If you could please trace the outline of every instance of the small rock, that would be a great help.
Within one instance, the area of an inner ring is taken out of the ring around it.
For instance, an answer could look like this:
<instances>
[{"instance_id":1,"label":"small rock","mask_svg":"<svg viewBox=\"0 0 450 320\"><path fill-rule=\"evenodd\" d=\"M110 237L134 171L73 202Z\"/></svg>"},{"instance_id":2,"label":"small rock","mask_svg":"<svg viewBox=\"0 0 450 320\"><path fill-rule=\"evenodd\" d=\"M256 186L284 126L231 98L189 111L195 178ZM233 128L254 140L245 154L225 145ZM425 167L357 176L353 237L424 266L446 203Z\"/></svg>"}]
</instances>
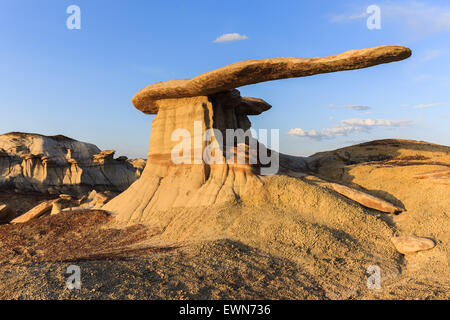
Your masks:
<instances>
[{"instance_id":1,"label":"small rock","mask_svg":"<svg viewBox=\"0 0 450 320\"><path fill-rule=\"evenodd\" d=\"M393 237L391 240L398 252L404 254L413 253L419 251L428 250L434 248L435 244L433 240L427 238L412 236L400 236L398 237Z\"/></svg>"},{"instance_id":2,"label":"small rock","mask_svg":"<svg viewBox=\"0 0 450 320\"><path fill-rule=\"evenodd\" d=\"M85 195L83 195L78 201L77 199L78 205L80 205L84 203L88 200L88 197Z\"/></svg>"},{"instance_id":3,"label":"small rock","mask_svg":"<svg viewBox=\"0 0 450 320\"><path fill-rule=\"evenodd\" d=\"M97 194L96 190L92 190L88 195L87 200L90 201L94 200L94 199L97 195Z\"/></svg>"},{"instance_id":4,"label":"small rock","mask_svg":"<svg viewBox=\"0 0 450 320\"><path fill-rule=\"evenodd\" d=\"M397 214L402 212L406 210L382 199L373 196L363 192L348 187L340 184L334 183L328 183L329 186L335 191L346 197L363 205L364 206L383 212Z\"/></svg>"},{"instance_id":5,"label":"small rock","mask_svg":"<svg viewBox=\"0 0 450 320\"><path fill-rule=\"evenodd\" d=\"M7 223L9 223L15 216L15 215L14 211L10 209L7 205L3 204L0 204L0 224Z\"/></svg>"},{"instance_id":6,"label":"small rock","mask_svg":"<svg viewBox=\"0 0 450 320\"><path fill-rule=\"evenodd\" d=\"M56 200L51 200L49 201L45 201L39 204L27 212L20 216L12 220L11 223L24 223L31 220L39 217L45 214L50 212L52 210L53 204Z\"/></svg>"},{"instance_id":7,"label":"small rock","mask_svg":"<svg viewBox=\"0 0 450 320\"><path fill-rule=\"evenodd\" d=\"M59 197L60 198L64 200L71 200L74 198L70 195L66 194L60 194Z\"/></svg>"},{"instance_id":8,"label":"small rock","mask_svg":"<svg viewBox=\"0 0 450 320\"><path fill-rule=\"evenodd\" d=\"M64 208L63 209L63 204L60 198L53 203L52 209L50 214L53 215L60 213Z\"/></svg>"}]
</instances>

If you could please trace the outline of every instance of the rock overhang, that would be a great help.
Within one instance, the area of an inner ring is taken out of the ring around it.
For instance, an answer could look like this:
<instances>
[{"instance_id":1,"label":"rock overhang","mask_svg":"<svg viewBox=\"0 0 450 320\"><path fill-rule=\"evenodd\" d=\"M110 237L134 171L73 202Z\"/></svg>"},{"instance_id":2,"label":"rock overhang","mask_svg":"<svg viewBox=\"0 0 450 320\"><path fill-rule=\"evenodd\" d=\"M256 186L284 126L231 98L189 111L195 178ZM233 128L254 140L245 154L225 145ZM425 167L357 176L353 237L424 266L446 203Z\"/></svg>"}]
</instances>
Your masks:
<instances>
[{"instance_id":1,"label":"rock overhang","mask_svg":"<svg viewBox=\"0 0 450 320\"><path fill-rule=\"evenodd\" d=\"M147 114L158 114L153 118L147 164L140 178L125 191L102 208L115 216L118 224L131 224L146 221L155 222L159 213L176 208L204 207L240 201L254 192L265 194L265 175L284 175L292 172L310 174L306 158L287 156L271 150L249 133L251 125L248 115L257 115L271 108L263 99L242 97L236 88L261 82L289 78L309 76L317 74L365 68L408 58L412 50L399 46L382 46L365 49L348 51L334 56L307 59L295 58L276 58L238 62L200 75L191 79L182 79L156 83L142 89L133 97L132 102L137 109Z\"/></svg>"},{"instance_id":2,"label":"rock overhang","mask_svg":"<svg viewBox=\"0 0 450 320\"><path fill-rule=\"evenodd\" d=\"M148 86L139 91L132 99L133 105L139 110L147 114L156 114L159 109L159 100L174 99L201 96L209 96L223 92L231 92L231 95L236 95L236 88L247 85L274 80L309 76L317 74L365 68L381 64L404 60L411 56L411 50L406 47L394 45L385 45L376 47L349 51L339 54L326 57L306 58L299 58L285 57L243 61L231 64L224 67L201 74L191 79L179 79L156 83ZM269 109L270 105L262 99L239 96L242 102L238 104L239 112L249 115L257 115Z\"/></svg>"}]
</instances>

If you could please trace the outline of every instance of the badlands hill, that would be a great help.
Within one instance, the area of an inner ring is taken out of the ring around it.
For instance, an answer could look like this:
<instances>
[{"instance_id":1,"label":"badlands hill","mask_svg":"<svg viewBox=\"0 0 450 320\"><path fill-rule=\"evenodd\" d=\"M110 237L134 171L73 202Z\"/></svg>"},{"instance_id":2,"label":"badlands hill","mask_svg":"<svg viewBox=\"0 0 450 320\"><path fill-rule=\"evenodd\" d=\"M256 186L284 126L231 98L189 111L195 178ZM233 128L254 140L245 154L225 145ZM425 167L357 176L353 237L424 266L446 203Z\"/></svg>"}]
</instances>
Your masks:
<instances>
[{"instance_id":1,"label":"badlands hill","mask_svg":"<svg viewBox=\"0 0 450 320\"><path fill-rule=\"evenodd\" d=\"M0 135L0 188L16 190L24 192L35 191L35 192L56 194L61 193L68 193L83 194L94 189L101 191L106 190L119 192L124 190L140 176L141 168L137 168L124 157L114 158L114 150L101 151L98 147L92 144L78 141L61 135L51 136L28 133L13 132Z\"/></svg>"},{"instance_id":2,"label":"badlands hill","mask_svg":"<svg viewBox=\"0 0 450 320\"><path fill-rule=\"evenodd\" d=\"M38 217L52 210L53 202L57 202L54 206L56 211L67 208L78 207L82 204L86 207L98 207L125 189L138 179L145 166L146 161L142 159L129 159L123 156L114 159L115 150L101 150L93 144L78 141L61 135L49 136L31 133L12 132L0 135L0 223L7 222L25 213L29 213L20 219L25 221L30 217ZM55 201L60 196L66 198Z\"/></svg>"}]
</instances>

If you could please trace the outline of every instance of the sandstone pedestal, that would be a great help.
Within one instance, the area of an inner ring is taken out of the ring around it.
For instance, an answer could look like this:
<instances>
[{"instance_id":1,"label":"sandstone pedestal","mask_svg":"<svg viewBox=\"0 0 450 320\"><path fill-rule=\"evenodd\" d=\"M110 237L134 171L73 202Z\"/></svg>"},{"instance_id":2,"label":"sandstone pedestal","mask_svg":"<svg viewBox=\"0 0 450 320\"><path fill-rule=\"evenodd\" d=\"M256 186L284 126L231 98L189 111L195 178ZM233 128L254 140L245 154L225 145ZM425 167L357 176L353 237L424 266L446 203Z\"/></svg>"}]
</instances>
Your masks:
<instances>
[{"instance_id":1,"label":"sandstone pedestal","mask_svg":"<svg viewBox=\"0 0 450 320\"><path fill-rule=\"evenodd\" d=\"M258 176L261 172L261 165L256 154L254 164L250 160L250 152L266 151L264 146L256 142L257 149L249 148L249 144L256 141L238 134L231 150L226 150L226 129L241 129L243 134L251 127L247 114L261 112L271 107L260 99L251 101L241 97L236 89L215 95L163 100L159 102L158 114L153 121L147 165L140 178L126 191L107 204L104 209L117 215L117 220L129 223L136 223L147 219L151 212L176 207L208 206L225 202L239 200L241 194L262 183ZM182 152L183 140L189 144L185 149L192 152ZM238 159L240 154L244 159L244 163ZM242 143L237 143L242 138ZM223 139L215 135L221 135Z\"/></svg>"}]
</instances>

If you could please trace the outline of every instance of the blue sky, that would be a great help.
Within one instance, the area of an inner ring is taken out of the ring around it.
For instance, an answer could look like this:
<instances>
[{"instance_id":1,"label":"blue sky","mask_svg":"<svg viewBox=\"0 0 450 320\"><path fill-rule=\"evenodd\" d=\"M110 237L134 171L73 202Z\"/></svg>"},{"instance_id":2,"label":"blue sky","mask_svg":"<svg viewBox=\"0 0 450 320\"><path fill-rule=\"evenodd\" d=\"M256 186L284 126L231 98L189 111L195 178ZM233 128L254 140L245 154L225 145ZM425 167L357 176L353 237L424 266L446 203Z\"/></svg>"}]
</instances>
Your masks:
<instances>
[{"instance_id":1,"label":"blue sky","mask_svg":"<svg viewBox=\"0 0 450 320\"><path fill-rule=\"evenodd\" d=\"M268 1L259 0L233 1L175 1L131 0L127 1L81 0L0 0L0 133L19 131L47 134L63 134L80 140L94 143L103 149L116 149L118 155L146 157L153 116L143 115L131 105L131 98L140 89L151 83L178 78L187 78L241 60L277 57L311 57L335 54L348 50L387 44L405 45L413 49L413 56L408 60L367 69L268 82L239 88L242 95L263 98L273 106L271 110L251 119L254 128L280 128L281 152L303 155L375 139L388 138L414 139L450 145L450 3L446 1L302 1L298 0ZM73 3L81 8L81 30L69 30L66 26L66 8ZM381 30L368 30L366 8L373 3L381 8ZM226 33L237 33L247 39L237 41L213 42Z\"/></svg>"}]
</instances>

